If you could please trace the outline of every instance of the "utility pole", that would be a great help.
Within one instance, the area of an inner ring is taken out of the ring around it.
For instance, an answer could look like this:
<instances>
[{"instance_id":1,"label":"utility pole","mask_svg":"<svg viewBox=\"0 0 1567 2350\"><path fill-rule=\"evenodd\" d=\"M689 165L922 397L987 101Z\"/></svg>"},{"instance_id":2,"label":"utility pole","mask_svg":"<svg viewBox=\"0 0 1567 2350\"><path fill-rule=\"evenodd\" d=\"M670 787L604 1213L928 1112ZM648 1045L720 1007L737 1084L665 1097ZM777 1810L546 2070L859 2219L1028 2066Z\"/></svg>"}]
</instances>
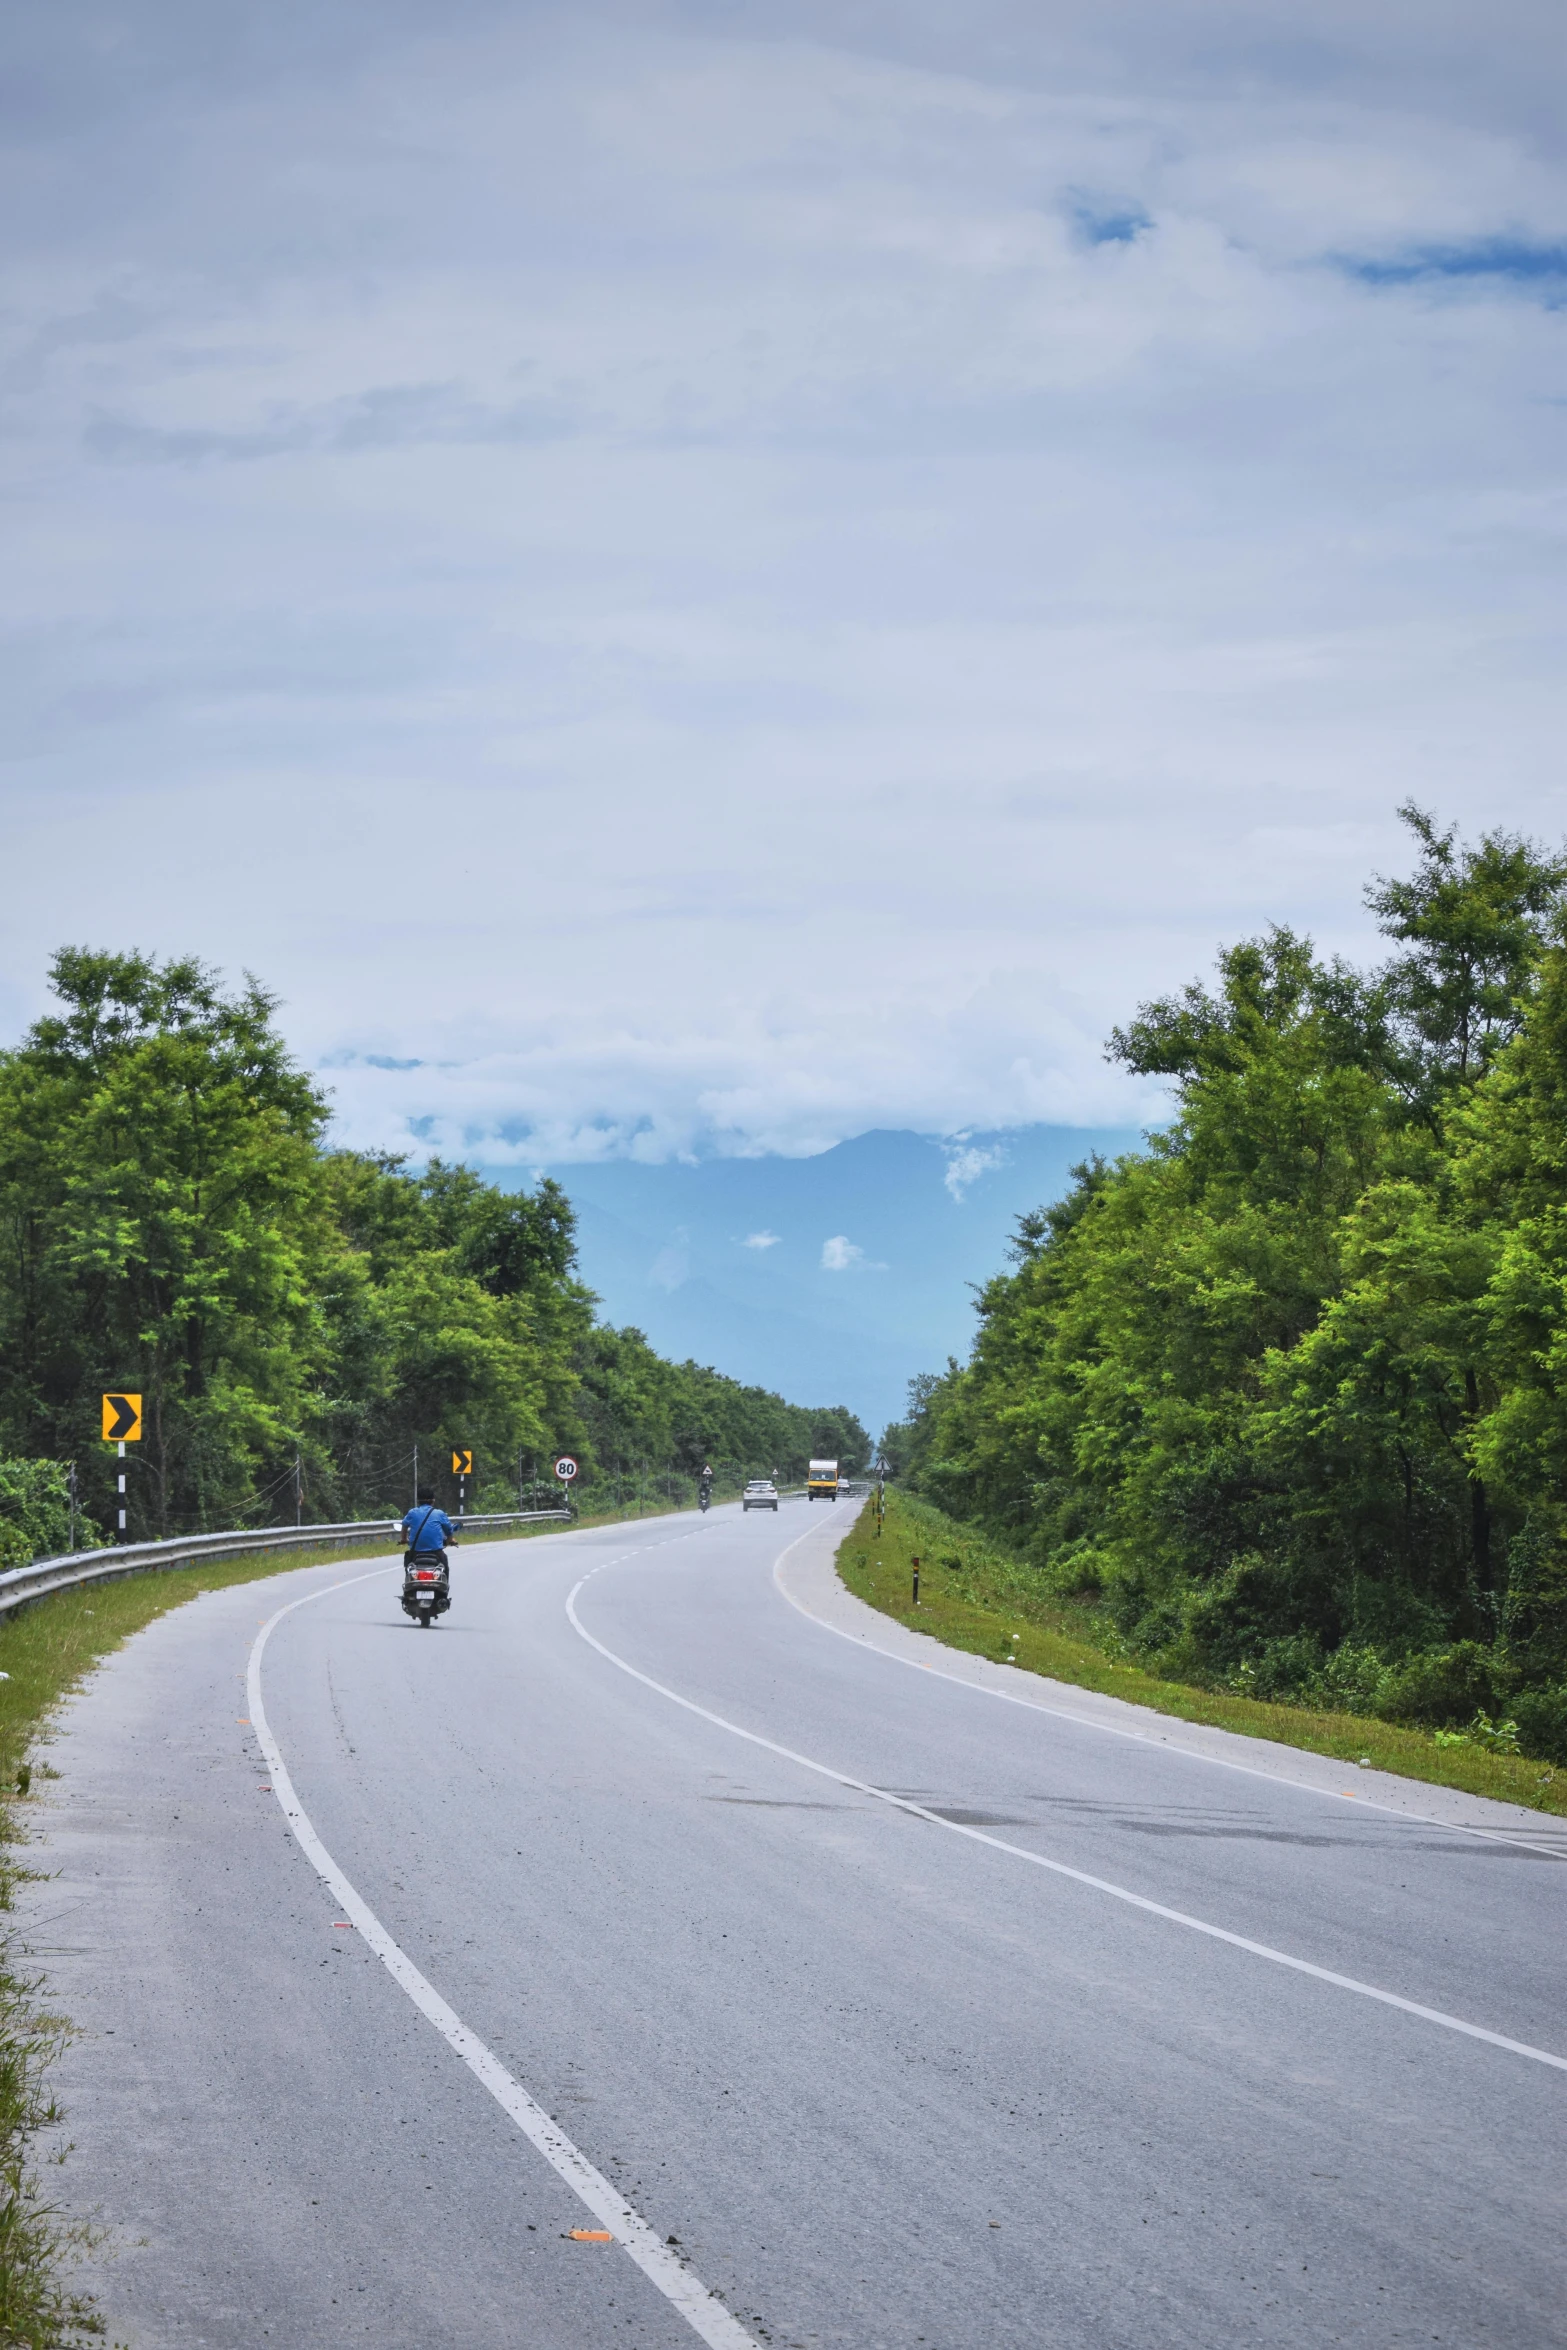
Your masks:
<instances>
[{"instance_id":1,"label":"utility pole","mask_svg":"<svg viewBox=\"0 0 1567 2350\"><path fill-rule=\"evenodd\" d=\"M78 1539L78 1493L77 1464L73 1460L68 1466L70 1527L69 1548L72 1553L76 1552Z\"/></svg>"},{"instance_id":2,"label":"utility pole","mask_svg":"<svg viewBox=\"0 0 1567 2350\"><path fill-rule=\"evenodd\" d=\"M296 1446L294 1475L296 1510L296 1529L302 1524L302 1464L299 1450Z\"/></svg>"}]
</instances>

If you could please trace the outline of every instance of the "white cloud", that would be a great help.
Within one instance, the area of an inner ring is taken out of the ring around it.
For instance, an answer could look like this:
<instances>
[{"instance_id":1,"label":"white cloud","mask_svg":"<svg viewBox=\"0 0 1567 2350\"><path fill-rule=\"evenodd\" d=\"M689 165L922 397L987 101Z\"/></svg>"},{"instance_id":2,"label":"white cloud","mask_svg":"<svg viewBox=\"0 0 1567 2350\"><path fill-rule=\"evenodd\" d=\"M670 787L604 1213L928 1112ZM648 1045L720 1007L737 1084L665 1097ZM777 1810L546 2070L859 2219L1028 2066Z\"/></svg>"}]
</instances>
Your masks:
<instances>
[{"instance_id":1,"label":"white cloud","mask_svg":"<svg viewBox=\"0 0 1567 2350\"><path fill-rule=\"evenodd\" d=\"M747 1235L742 1245L753 1250L764 1251L780 1244L781 1236L766 1229Z\"/></svg>"},{"instance_id":2,"label":"white cloud","mask_svg":"<svg viewBox=\"0 0 1567 2350\"><path fill-rule=\"evenodd\" d=\"M862 1247L840 1234L824 1240L820 1261L821 1270L834 1272L859 1271L878 1272L890 1269L885 1263L868 1259Z\"/></svg>"},{"instance_id":3,"label":"white cloud","mask_svg":"<svg viewBox=\"0 0 1567 2350\"><path fill-rule=\"evenodd\" d=\"M1125 1079L1102 1061L1099 1022L1042 968L974 974L953 955L922 983L923 1017L916 1021L913 1003L880 1002L861 1028L845 1034L838 1012L843 991L882 992L874 972L824 934L812 959L827 966L828 984L800 984L786 1022L771 1030L740 1006L714 1002L700 968L684 975L681 960L701 954L705 931L671 943L662 963L664 1033L632 1026L596 992L497 1034L483 1018L437 1025L416 1000L423 955L411 959L408 991L374 1046L392 1035L425 1047L413 1067L374 1048L334 1059L326 1069L339 1133L346 1142L472 1156L519 1167L626 1156L650 1160L710 1153L807 1155L868 1126L910 1127L940 1135L958 1124L991 1129L1036 1120L1134 1125L1161 1115L1163 1089Z\"/></svg>"},{"instance_id":4,"label":"white cloud","mask_svg":"<svg viewBox=\"0 0 1567 2350\"><path fill-rule=\"evenodd\" d=\"M976 1146L960 1136L953 1138L944 1145L949 1159L943 1180L954 1201L961 1204L967 1190L979 1177L1006 1164L1007 1152L1003 1145Z\"/></svg>"},{"instance_id":5,"label":"white cloud","mask_svg":"<svg viewBox=\"0 0 1567 2350\"><path fill-rule=\"evenodd\" d=\"M186 54L175 11L141 10L137 74L117 80L61 10L34 4L28 38L52 100L8 158L0 281L7 391L0 474L14 554L0 587L7 740L0 845L7 871L46 871L73 837L72 936L250 965L282 994L290 1037L330 1077L344 1139L513 1162L811 1150L878 1123L948 1136L1032 1121L1137 1123L1162 1097L1104 1065L1100 1040L1140 997L1182 983L1226 939L1280 918L1363 948L1362 877L1403 853L1390 810L1406 793L1468 821L1562 830L1560 286L1549 257L1567 236L1560 30L1540 7L1314 8L1309 79L1285 1L858 10L750 1L714 36L696 6L371 11L332 43ZM62 916L39 890L12 904L0 958L3 1033L35 1014ZM1397 283L1404 257L1441 249L1454 268Z\"/></svg>"}]
</instances>

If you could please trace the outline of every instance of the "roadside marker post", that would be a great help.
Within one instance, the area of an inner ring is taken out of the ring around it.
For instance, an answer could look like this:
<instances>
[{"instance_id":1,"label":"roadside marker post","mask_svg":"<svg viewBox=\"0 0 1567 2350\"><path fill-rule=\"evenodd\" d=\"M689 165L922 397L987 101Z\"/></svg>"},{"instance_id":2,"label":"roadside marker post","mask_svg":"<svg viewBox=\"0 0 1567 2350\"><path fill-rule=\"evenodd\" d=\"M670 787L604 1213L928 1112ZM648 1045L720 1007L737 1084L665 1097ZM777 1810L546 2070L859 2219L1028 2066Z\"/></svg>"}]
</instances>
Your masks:
<instances>
[{"instance_id":1,"label":"roadside marker post","mask_svg":"<svg viewBox=\"0 0 1567 2350\"><path fill-rule=\"evenodd\" d=\"M452 1470L458 1479L459 1491L459 1518L463 1516L465 1509L465 1491L467 1478L472 1472L473 1456L471 1448L454 1448L451 1457Z\"/></svg>"},{"instance_id":2,"label":"roadside marker post","mask_svg":"<svg viewBox=\"0 0 1567 2350\"><path fill-rule=\"evenodd\" d=\"M118 1541L123 1544L127 1539L126 1473L124 1466L127 1441L141 1441L143 1433L142 1397L140 1393L103 1393L101 1399L101 1428L104 1441L115 1443L121 1465L118 1474Z\"/></svg>"},{"instance_id":3,"label":"roadside marker post","mask_svg":"<svg viewBox=\"0 0 1567 2350\"><path fill-rule=\"evenodd\" d=\"M919 1596L920 1574L920 1560L918 1556L914 1556L912 1560L913 1573L912 1578L912 1603L916 1608L920 1603Z\"/></svg>"}]
</instances>

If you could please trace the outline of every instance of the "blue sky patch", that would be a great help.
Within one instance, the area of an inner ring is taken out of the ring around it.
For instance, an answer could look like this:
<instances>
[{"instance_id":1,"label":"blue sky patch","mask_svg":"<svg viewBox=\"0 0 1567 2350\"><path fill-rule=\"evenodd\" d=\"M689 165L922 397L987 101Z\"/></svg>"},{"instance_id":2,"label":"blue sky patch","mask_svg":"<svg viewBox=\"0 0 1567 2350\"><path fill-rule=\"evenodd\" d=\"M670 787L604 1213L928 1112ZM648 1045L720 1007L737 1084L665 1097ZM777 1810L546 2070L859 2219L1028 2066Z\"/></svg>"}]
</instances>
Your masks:
<instances>
[{"instance_id":1,"label":"blue sky patch","mask_svg":"<svg viewBox=\"0 0 1567 2350\"><path fill-rule=\"evenodd\" d=\"M1150 217L1138 207L1099 204L1087 199L1079 199L1072 206L1071 217L1080 237L1089 245L1130 244L1153 225Z\"/></svg>"},{"instance_id":2,"label":"blue sky patch","mask_svg":"<svg viewBox=\"0 0 1567 2350\"><path fill-rule=\"evenodd\" d=\"M1567 287L1567 244L1537 243L1518 238L1494 237L1458 244L1417 248L1395 259L1339 259L1339 265L1346 273L1372 285L1401 285L1425 281L1475 279L1505 280L1555 291Z\"/></svg>"}]
</instances>

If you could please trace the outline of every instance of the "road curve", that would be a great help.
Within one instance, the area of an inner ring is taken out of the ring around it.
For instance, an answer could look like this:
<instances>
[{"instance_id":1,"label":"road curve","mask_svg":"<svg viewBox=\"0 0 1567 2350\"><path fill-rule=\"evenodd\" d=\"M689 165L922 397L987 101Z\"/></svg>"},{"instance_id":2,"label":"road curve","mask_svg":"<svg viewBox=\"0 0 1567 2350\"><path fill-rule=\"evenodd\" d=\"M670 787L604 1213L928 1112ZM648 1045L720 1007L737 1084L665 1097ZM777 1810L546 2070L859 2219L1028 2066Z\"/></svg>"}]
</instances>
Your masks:
<instances>
[{"instance_id":1,"label":"road curve","mask_svg":"<svg viewBox=\"0 0 1567 2350\"><path fill-rule=\"evenodd\" d=\"M110 2231L89 2279L132 2350L366 2344L461 2350L688 2350L694 2342L819 2350L1149 2350L1149 2345L1444 2345L1529 2350L1560 2340L1566 1865L1548 1846L1346 1804L1326 1786L1247 1773L925 1672L802 1613L796 1571L819 1572L843 1519L796 1504L773 1518L728 1510L478 1548L458 1559L451 1617L422 1633L397 1611L395 1566L338 1562L202 1598L138 1634L69 1708L55 1742L25 1929L57 2003L82 2027L61 2077L74 2147L62 2192Z\"/></svg>"}]
</instances>

